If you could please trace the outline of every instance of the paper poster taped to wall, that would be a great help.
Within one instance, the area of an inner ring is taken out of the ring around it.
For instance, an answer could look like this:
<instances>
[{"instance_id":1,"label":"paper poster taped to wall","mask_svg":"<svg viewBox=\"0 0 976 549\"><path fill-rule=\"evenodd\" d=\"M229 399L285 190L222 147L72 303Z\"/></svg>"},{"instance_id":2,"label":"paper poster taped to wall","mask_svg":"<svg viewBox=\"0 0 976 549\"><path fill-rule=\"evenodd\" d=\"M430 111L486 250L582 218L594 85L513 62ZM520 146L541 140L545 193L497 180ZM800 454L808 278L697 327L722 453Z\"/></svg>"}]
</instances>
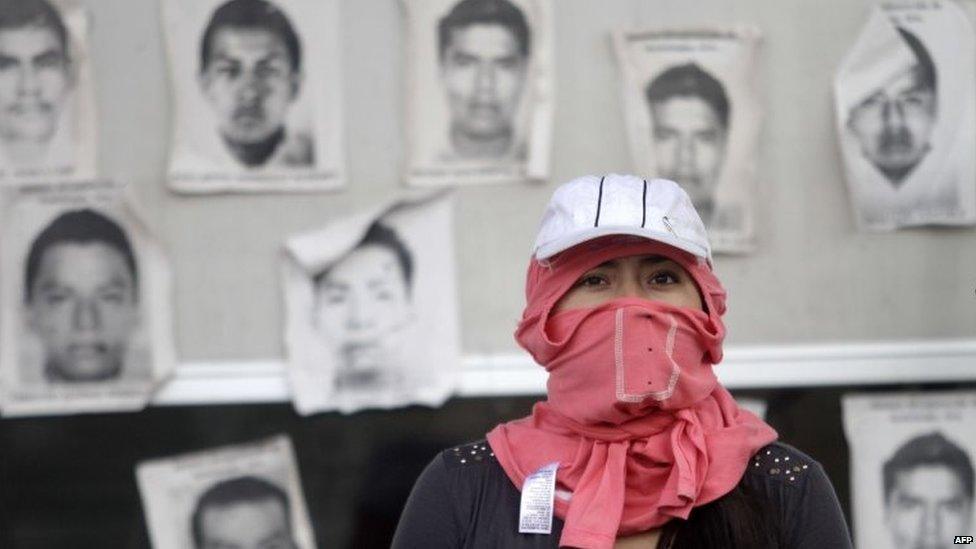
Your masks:
<instances>
[{"instance_id":1,"label":"paper poster taped to wall","mask_svg":"<svg viewBox=\"0 0 976 549\"><path fill-rule=\"evenodd\" d=\"M333 222L321 229L288 238L282 266L286 316L285 334L288 369L295 407L301 415L334 409L347 413L366 408L391 408L414 404L440 406L453 392L460 362L451 196L442 194L419 199L391 202Z\"/></svg>"},{"instance_id":2,"label":"paper poster taped to wall","mask_svg":"<svg viewBox=\"0 0 976 549\"><path fill-rule=\"evenodd\" d=\"M108 182L71 183L9 187L3 190L2 268L0 272L0 387L2 391L0 406L4 415L58 414L134 410L145 406L155 388L172 373L175 364L172 325L170 270L162 251L150 235L120 187Z\"/></svg>"},{"instance_id":3,"label":"paper poster taped to wall","mask_svg":"<svg viewBox=\"0 0 976 549\"><path fill-rule=\"evenodd\" d=\"M857 548L889 547L893 549L952 548L955 536L972 535L976 526L974 514L974 460L976 456L976 391L848 395L843 398L844 427L850 449L853 525Z\"/></svg>"},{"instance_id":4,"label":"paper poster taped to wall","mask_svg":"<svg viewBox=\"0 0 976 549\"><path fill-rule=\"evenodd\" d=\"M89 43L89 14L78 0L0 0L0 182L88 180L94 177L96 156L96 116Z\"/></svg>"},{"instance_id":5,"label":"paper poster taped to wall","mask_svg":"<svg viewBox=\"0 0 976 549\"><path fill-rule=\"evenodd\" d=\"M286 435L280 435L263 441L213 449L145 462L138 465L136 474L152 545L156 549L264 547L271 548L312 549L316 547L291 441Z\"/></svg>"},{"instance_id":6,"label":"paper poster taped to wall","mask_svg":"<svg viewBox=\"0 0 976 549\"><path fill-rule=\"evenodd\" d=\"M161 4L175 103L175 112L169 168L169 184L173 190L198 193L230 191L301 191L334 189L343 185L342 127L340 104L341 71L339 67L339 18L336 0L167 0Z\"/></svg>"},{"instance_id":7,"label":"paper poster taped to wall","mask_svg":"<svg viewBox=\"0 0 976 549\"><path fill-rule=\"evenodd\" d=\"M614 50L621 69L621 87L628 140L634 165L641 174L674 180L689 194L708 231L715 252L742 253L752 251L755 245L754 199L756 195L756 157L762 110L757 76L761 39L760 31L753 27L739 26L726 28L667 28L614 32L613 37Z\"/></svg>"},{"instance_id":8,"label":"paper poster taped to wall","mask_svg":"<svg viewBox=\"0 0 976 549\"><path fill-rule=\"evenodd\" d=\"M924 2L886 3L873 8L869 20L834 76L835 115L847 183L857 224L863 230L888 231L903 227L931 224L960 225L976 223L976 95L976 46L971 15L954 1L933 0Z\"/></svg>"},{"instance_id":9,"label":"paper poster taped to wall","mask_svg":"<svg viewBox=\"0 0 976 549\"><path fill-rule=\"evenodd\" d=\"M767 401L763 399L749 398L735 398L736 401L740 408L744 409L752 413L761 419L765 419L768 406Z\"/></svg>"},{"instance_id":10,"label":"paper poster taped to wall","mask_svg":"<svg viewBox=\"0 0 976 549\"><path fill-rule=\"evenodd\" d=\"M406 22L406 102L407 180L409 184L422 185L516 182L546 178L549 173L549 155L553 109L552 0L403 0Z\"/></svg>"}]
</instances>

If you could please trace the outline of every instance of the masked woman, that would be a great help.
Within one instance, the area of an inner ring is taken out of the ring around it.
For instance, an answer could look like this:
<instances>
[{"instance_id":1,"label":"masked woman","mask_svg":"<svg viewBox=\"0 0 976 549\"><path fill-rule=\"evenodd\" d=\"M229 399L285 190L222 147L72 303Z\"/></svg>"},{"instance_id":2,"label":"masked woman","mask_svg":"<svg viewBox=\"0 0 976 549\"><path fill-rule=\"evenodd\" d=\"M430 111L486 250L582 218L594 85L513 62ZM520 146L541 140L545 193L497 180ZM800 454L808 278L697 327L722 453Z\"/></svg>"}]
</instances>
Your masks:
<instances>
[{"instance_id":1,"label":"masked woman","mask_svg":"<svg viewBox=\"0 0 976 549\"><path fill-rule=\"evenodd\" d=\"M419 478L404 509L393 543L393 548L674 548L851 548L848 529L831 485L819 463L793 447L776 441L778 433L756 416L740 407L714 375L713 368L722 358L726 293L713 271L706 231L687 194L672 181L613 175L576 179L556 189L543 218L526 278L526 307L514 337L548 371L547 400L535 404L529 416L497 426L481 441L441 452ZM548 525L551 533L520 533L520 528L544 532Z\"/></svg>"}]
</instances>

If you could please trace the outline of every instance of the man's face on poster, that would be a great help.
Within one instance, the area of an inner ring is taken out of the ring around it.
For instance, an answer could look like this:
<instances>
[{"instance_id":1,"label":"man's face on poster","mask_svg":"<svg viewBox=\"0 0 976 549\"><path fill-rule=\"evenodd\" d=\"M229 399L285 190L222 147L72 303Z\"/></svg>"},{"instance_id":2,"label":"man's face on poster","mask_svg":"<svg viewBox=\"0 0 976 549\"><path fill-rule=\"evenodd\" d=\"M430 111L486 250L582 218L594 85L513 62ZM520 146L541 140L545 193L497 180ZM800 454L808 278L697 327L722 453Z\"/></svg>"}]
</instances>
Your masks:
<instances>
[{"instance_id":1,"label":"man's face on poster","mask_svg":"<svg viewBox=\"0 0 976 549\"><path fill-rule=\"evenodd\" d=\"M339 352L344 365L351 371L367 371L384 367L399 334L412 317L409 291L402 268L395 253L386 246L367 244L352 251L324 275L317 288L316 324L323 335Z\"/></svg>"},{"instance_id":2,"label":"man's face on poster","mask_svg":"<svg viewBox=\"0 0 976 549\"><path fill-rule=\"evenodd\" d=\"M714 108L702 98L691 95L676 95L650 104L652 119L652 138L653 152L659 174L663 177L678 182L697 205L701 201L711 199L719 178L726 152L727 132Z\"/></svg>"},{"instance_id":3,"label":"man's face on poster","mask_svg":"<svg viewBox=\"0 0 976 549\"><path fill-rule=\"evenodd\" d=\"M218 119L219 130L226 140L241 144L252 144L264 141L284 126L288 109L298 93L302 77L292 65L284 39L268 29L224 26L214 32L206 66L200 74L200 84Z\"/></svg>"},{"instance_id":4,"label":"man's face on poster","mask_svg":"<svg viewBox=\"0 0 976 549\"><path fill-rule=\"evenodd\" d=\"M29 25L22 27L0 29L0 138L5 142L20 142L46 144L56 132L60 114L73 83L68 59L58 34L50 27L43 25Z\"/></svg>"},{"instance_id":5,"label":"man's face on poster","mask_svg":"<svg viewBox=\"0 0 976 549\"><path fill-rule=\"evenodd\" d=\"M46 368L55 378L66 381L99 381L118 377L122 370L131 334L138 321L137 293L135 280L122 252L107 244L98 241L81 243L67 242L55 244L42 253L28 306L29 325L40 339L44 349Z\"/></svg>"},{"instance_id":6,"label":"man's face on poster","mask_svg":"<svg viewBox=\"0 0 976 549\"><path fill-rule=\"evenodd\" d=\"M294 541L288 519L287 511L279 500L271 497L252 501L233 502L223 505L214 505L203 509L200 524L201 541L199 549L293 549L297 547Z\"/></svg>"},{"instance_id":7,"label":"man's face on poster","mask_svg":"<svg viewBox=\"0 0 976 549\"><path fill-rule=\"evenodd\" d=\"M936 89L922 80L920 67L916 66L897 75L881 86L870 96L852 109L849 116L848 127L859 143L863 156L873 164L890 179L899 180L920 162L929 149L931 135L936 119Z\"/></svg>"},{"instance_id":8,"label":"man's face on poster","mask_svg":"<svg viewBox=\"0 0 976 549\"><path fill-rule=\"evenodd\" d=\"M451 129L470 141L489 141L511 135L516 114L526 79L527 60L520 48L518 39L510 29L500 24L490 23L476 23L450 30L450 40L441 57L441 77L446 93L451 119Z\"/></svg>"},{"instance_id":9,"label":"man's face on poster","mask_svg":"<svg viewBox=\"0 0 976 549\"><path fill-rule=\"evenodd\" d=\"M953 536L969 534L972 530L973 500L967 496L960 478L954 471L943 465L934 464L919 466L899 473L896 477L895 484L886 504L886 523L891 533L895 549L940 549L952 547Z\"/></svg>"}]
</instances>

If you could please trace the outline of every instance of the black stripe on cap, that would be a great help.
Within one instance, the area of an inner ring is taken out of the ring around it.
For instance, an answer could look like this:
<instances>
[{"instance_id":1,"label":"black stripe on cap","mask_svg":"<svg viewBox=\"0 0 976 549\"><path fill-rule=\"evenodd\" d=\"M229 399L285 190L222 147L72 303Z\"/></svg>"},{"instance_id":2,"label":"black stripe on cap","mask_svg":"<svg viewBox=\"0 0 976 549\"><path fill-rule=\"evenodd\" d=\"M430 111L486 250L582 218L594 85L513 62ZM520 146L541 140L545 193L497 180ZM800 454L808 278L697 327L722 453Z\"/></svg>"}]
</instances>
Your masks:
<instances>
[{"instance_id":1,"label":"black stripe on cap","mask_svg":"<svg viewBox=\"0 0 976 549\"><path fill-rule=\"evenodd\" d=\"M647 182L645 178L643 181L642 210L642 219L641 228L645 228L646 218L646 206L647 186Z\"/></svg>"},{"instance_id":2,"label":"black stripe on cap","mask_svg":"<svg viewBox=\"0 0 976 549\"><path fill-rule=\"evenodd\" d=\"M603 187L605 176L602 176L600 182L597 209L594 225L594 227L598 227L599 223L600 213L602 205L602 201Z\"/></svg>"}]
</instances>

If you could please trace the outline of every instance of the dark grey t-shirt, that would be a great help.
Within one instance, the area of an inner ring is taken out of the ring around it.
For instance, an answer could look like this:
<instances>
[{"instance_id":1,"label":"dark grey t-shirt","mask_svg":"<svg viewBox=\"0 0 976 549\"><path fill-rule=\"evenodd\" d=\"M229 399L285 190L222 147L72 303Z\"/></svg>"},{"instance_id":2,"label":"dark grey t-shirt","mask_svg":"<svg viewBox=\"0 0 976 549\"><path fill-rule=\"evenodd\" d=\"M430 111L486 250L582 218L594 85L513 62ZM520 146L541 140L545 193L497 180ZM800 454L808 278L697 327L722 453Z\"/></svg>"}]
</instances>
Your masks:
<instances>
[{"instance_id":1,"label":"dark grey t-shirt","mask_svg":"<svg viewBox=\"0 0 976 549\"><path fill-rule=\"evenodd\" d=\"M508 549L557 548L563 522L554 516L551 535L518 534L520 493L494 457L488 442L481 441L443 451L429 464L416 483L403 512L392 545L393 549L503 548ZM753 457L741 481L770 502L787 547L791 549L847 549L852 547L848 528L832 486L819 463L791 446L777 442L763 448Z\"/></svg>"}]
</instances>

